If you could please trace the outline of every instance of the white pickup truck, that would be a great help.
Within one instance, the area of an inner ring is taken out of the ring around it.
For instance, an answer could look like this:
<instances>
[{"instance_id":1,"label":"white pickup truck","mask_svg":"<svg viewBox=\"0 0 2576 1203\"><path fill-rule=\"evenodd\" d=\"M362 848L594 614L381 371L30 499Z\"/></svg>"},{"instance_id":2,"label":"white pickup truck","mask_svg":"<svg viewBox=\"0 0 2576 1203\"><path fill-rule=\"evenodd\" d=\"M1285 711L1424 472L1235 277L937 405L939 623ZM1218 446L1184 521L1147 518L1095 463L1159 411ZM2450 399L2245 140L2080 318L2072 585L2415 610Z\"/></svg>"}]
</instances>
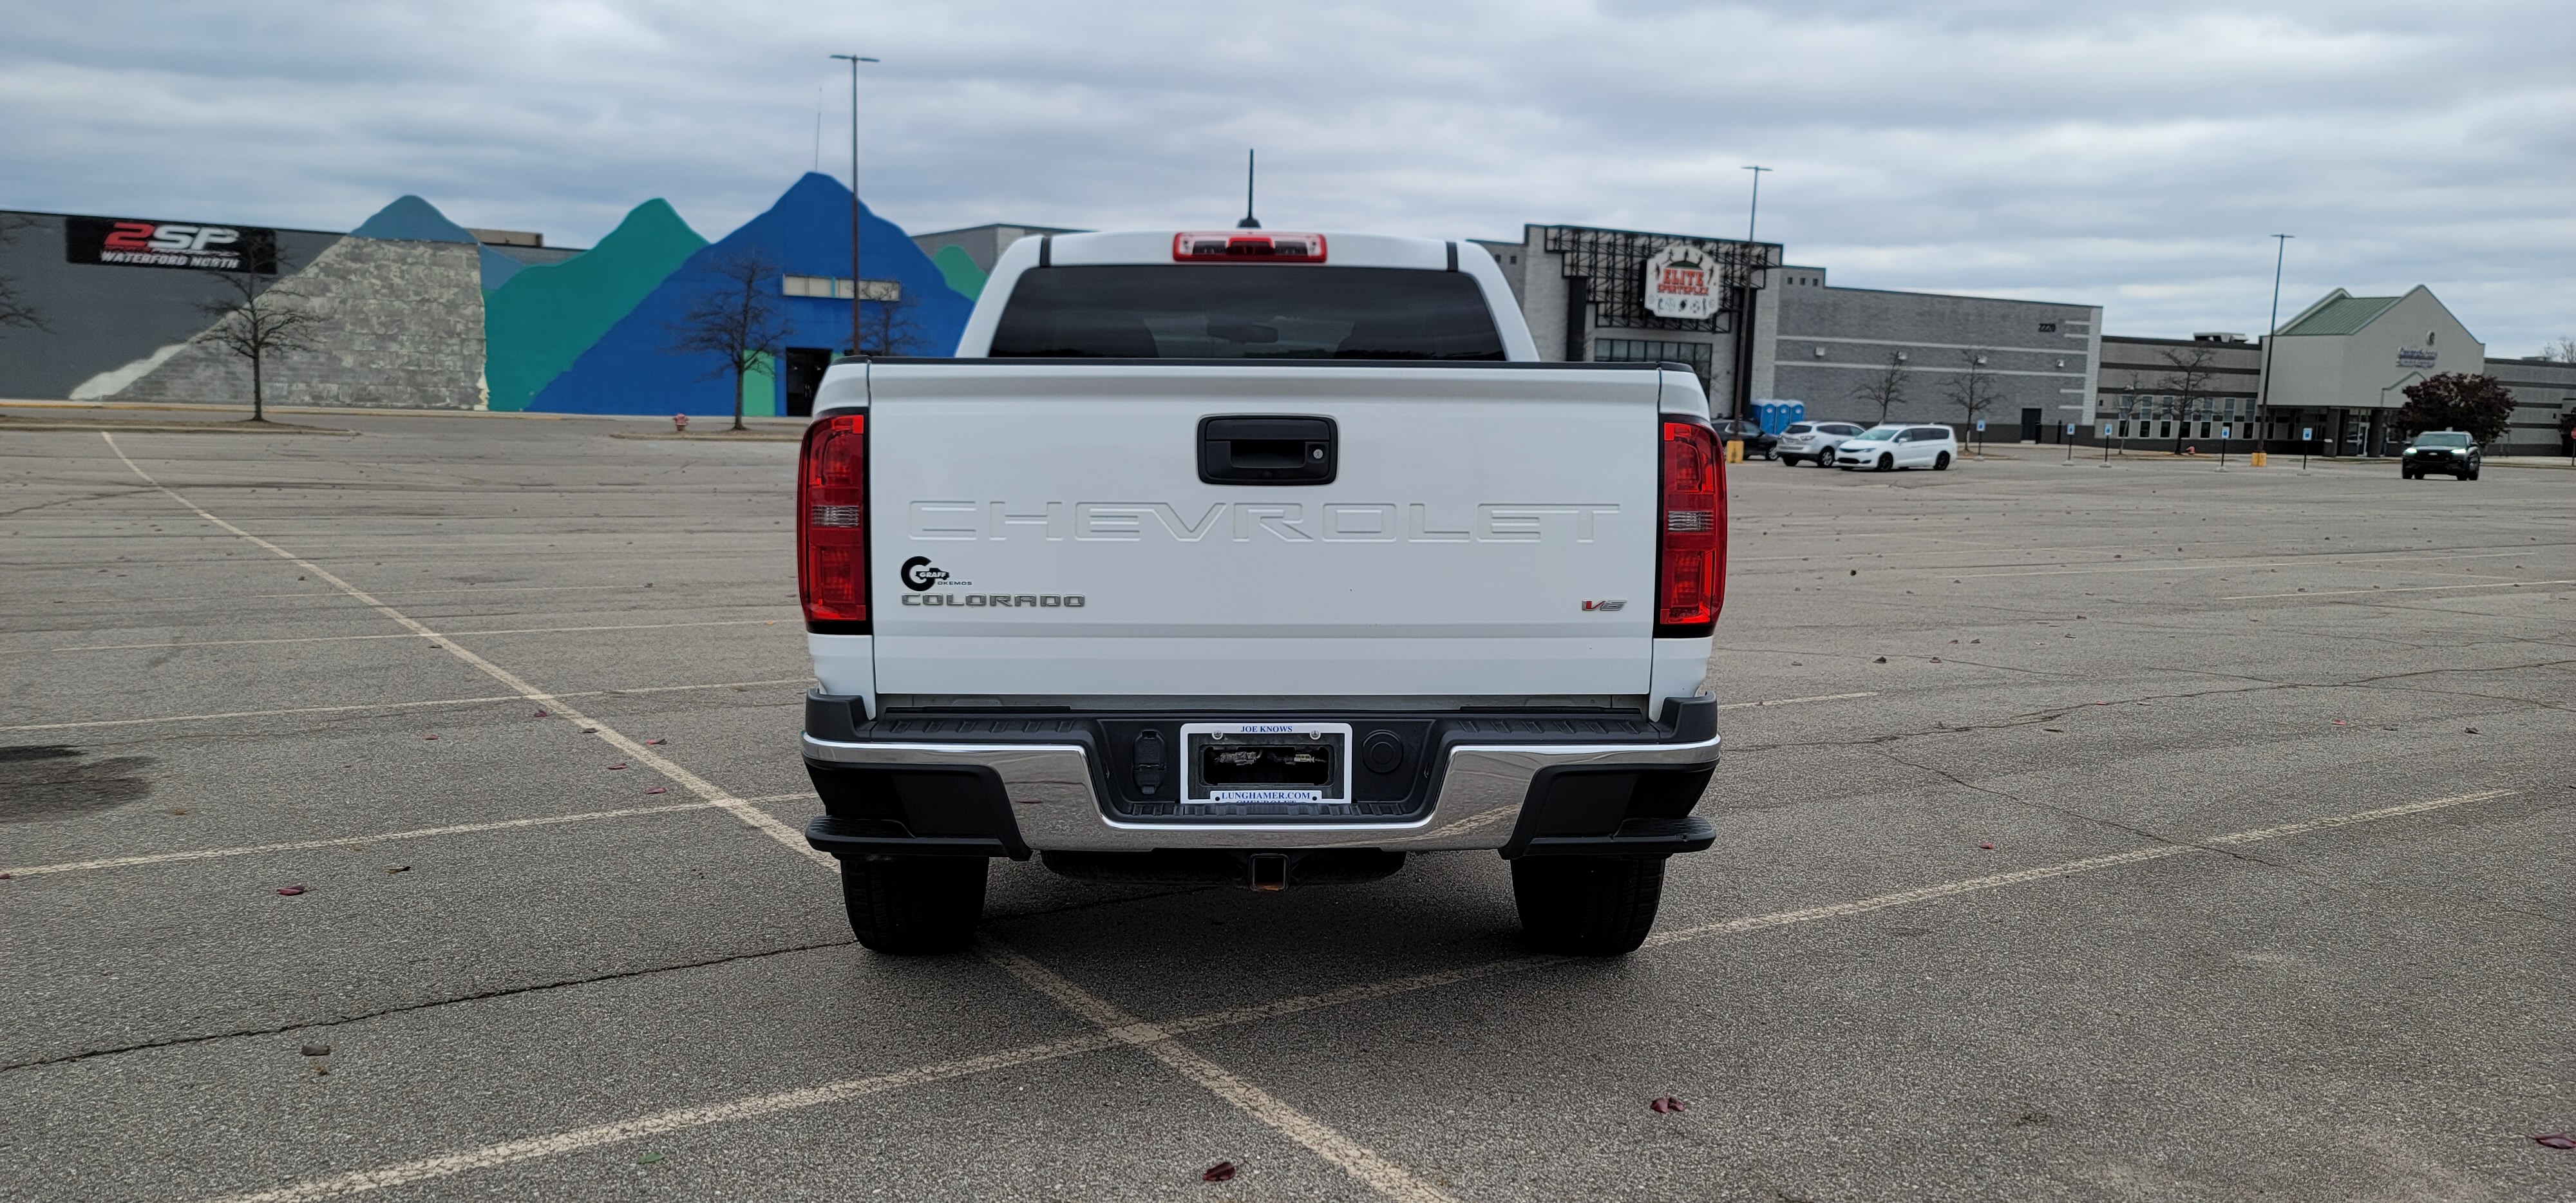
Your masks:
<instances>
[{"instance_id":1,"label":"white pickup truck","mask_svg":"<svg viewBox=\"0 0 2576 1203\"><path fill-rule=\"evenodd\" d=\"M1699 380L1675 363L1541 363L1501 273L1475 244L1382 236L1239 231L1070 234L1021 240L1002 255L951 359L843 359L822 381L798 466L799 581L814 669L801 750L826 812L806 829L812 846L840 856L849 914L860 942L880 952L946 951L972 941L990 858L1032 858L1067 876L1127 882L1236 883L1258 890L1386 877L1411 853L1497 850L1511 866L1519 916L1531 942L1552 951L1611 956L1637 948L1654 921L1668 855L1710 847L1714 830L1694 813L1719 755L1714 699L1703 690L1724 583L1724 473Z\"/></svg>"}]
</instances>

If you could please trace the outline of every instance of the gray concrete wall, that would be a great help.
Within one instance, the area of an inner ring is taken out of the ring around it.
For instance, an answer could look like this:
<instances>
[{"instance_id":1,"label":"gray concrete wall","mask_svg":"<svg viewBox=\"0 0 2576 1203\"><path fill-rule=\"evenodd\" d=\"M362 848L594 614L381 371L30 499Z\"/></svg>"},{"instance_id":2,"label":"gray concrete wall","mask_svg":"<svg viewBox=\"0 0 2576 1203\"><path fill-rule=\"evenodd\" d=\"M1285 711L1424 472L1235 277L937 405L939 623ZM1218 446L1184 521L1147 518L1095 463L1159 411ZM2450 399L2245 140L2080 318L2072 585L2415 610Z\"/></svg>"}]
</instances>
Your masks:
<instances>
[{"instance_id":1,"label":"gray concrete wall","mask_svg":"<svg viewBox=\"0 0 2576 1203\"><path fill-rule=\"evenodd\" d=\"M2536 455L2566 455L2566 446L2557 433L2560 416L2576 408L2576 363L2520 358L2484 360L2487 372L2513 391L2517 403L2508 436L2496 450L2503 454Z\"/></svg>"},{"instance_id":2,"label":"gray concrete wall","mask_svg":"<svg viewBox=\"0 0 2576 1203\"><path fill-rule=\"evenodd\" d=\"M2084 417L2099 367L2096 356L2101 310L2095 306L1832 287L1815 268L1783 268L1771 293L1778 324L1770 339L1772 369L1769 396L1806 402L1810 417L1867 422L1879 418L1875 404L1859 399L1861 387L1884 369L1890 354L1904 353L1905 399L1889 412L1889 420L1942 423L1964 428L1968 418L1949 396L1951 383L1977 366L1989 374L1996 400L1982 415L1988 423L1985 442L2018 441L2027 411L2036 409L2042 441L2055 442L2062 423Z\"/></svg>"},{"instance_id":3,"label":"gray concrete wall","mask_svg":"<svg viewBox=\"0 0 2576 1203\"><path fill-rule=\"evenodd\" d=\"M472 409L486 404L482 375L485 348L479 248L472 244L346 238L332 246L280 286L294 291L297 305L324 318L324 324L310 332L314 351L285 354L264 365L267 401L275 405ZM212 343L186 342L126 369L132 379L103 381L79 392L101 400L249 404L252 378L247 361Z\"/></svg>"},{"instance_id":4,"label":"gray concrete wall","mask_svg":"<svg viewBox=\"0 0 2576 1203\"><path fill-rule=\"evenodd\" d=\"M229 290L200 272L167 268L66 262L62 214L0 212L0 219L18 227L15 236L0 251L0 274L12 278L21 294L40 308L48 330L0 330L0 399L61 400L90 378L152 356L160 348L185 342L209 323L195 303L214 300ZM293 264L310 263L344 236L318 231L277 230L280 256Z\"/></svg>"}]
</instances>

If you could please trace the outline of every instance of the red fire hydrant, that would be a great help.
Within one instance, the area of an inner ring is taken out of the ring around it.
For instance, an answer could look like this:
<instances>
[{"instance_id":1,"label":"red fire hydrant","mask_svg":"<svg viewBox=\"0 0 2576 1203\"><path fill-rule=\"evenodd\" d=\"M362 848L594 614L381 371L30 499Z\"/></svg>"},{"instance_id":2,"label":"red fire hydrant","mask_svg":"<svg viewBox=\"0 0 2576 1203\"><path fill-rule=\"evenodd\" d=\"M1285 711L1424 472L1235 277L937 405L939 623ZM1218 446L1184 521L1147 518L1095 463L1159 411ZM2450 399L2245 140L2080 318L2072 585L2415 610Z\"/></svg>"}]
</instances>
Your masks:
<instances>
[{"instance_id":1,"label":"red fire hydrant","mask_svg":"<svg viewBox=\"0 0 2576 1203\"><path fill-rule=\"evenodd\" d=\"M688 416L684 413L676 413L672 416L676 433L685 433L688 422Z\"/></svg>"}]
</instances>

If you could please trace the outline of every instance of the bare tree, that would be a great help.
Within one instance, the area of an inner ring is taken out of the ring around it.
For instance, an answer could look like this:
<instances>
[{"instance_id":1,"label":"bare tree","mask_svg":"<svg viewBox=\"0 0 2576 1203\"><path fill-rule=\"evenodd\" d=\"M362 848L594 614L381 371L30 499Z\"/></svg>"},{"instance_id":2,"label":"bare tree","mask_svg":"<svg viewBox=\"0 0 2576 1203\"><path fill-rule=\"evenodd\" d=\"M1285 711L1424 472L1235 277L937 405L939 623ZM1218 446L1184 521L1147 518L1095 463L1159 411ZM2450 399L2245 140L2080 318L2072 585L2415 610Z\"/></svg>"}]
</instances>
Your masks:
<instances>
[{"instance_id":1,"label":"bare tree","mask_svg":"<svg viewBox=\"0 0 2576 1203\"><path fill-rule=\"evenodd\" d=\"M745 378L765 362L775 362L791 325L777 293L782 267L755 245L722 255L696 273L710 283L682 318L668 327L673 340L666 349L673 353L714 353L724 361L699 379L730 374L733 384L733 430L744 430L742 393Z\"/></svg>"},{"instance_id":2,"label":"bare tree","mask_svg":"<svg viewBox=\"0 0 2576 1203\"><path fill-rule=\"evenodd\" d=\"M51 330L40 310L28 299L15 277L0 273L0 331L11 329ZM35 220L15 215L0 216L0 251L5 251L23 233L36 225Z\"/></svg>"},{"instance_id":3,"label":"bare tree","mask_svg":"<svg viewBox=\"0 0 2576 1203\"><path fill-rule=\"evenodd\" d=\"M2160 375L2157 387L2175 395L2168 404L2176 426L2174 450L2179 452L2188 433L2189 422L2199 399L2210 390L2210 384L2219 372L2215 365L2218 353L2212 346L2195 344L2190 347L2167 347L2160 352L2170 369Z\"/></svg>"},{"instance_id":4,"label":"bare tree","mask_svg":"<svg viewBox=\"0 0 2576 1203\"><path fill-rule=\"evenodd\" d=\"M212 344L248 360L252 371L254 422L264 422L264 370L269 360L282 354L315 351L312 339L329 320L307 308L310 298L291 277L263 285L261 271L206 271L226 292L195 306L215 321L193 340ZM274 259L266 265L243 263L246 269L281 267Z\"/></svg>"},{"instance_id":5,"label":"bare tree","mask_svg":"<svg viewBox=\"0 0 2576 1203\"><path fill-rule=\"evenodd\" d=\"M2538 358L2565 363L2576 364L2576 337L2562 336L2545 345Z\"/></svg>"},{"instance_id":6,"label":"bare tree","mask_svg":"<svg viewBox=\"0 0 2576 1203\"><path fill-rule=\"evenodd\" d=\"M896 357L922 354L930 349L928 335L916 312L917 302L901 294L899 281L870 282L892 284L891 295L879 299L853 301L860 306L859 327L861 343L854 353L864 356Z\"/></svg>"},{"instance_id":7,"label":"bare tree","mask_svg":"<svg viewBox=\"0 0 2576 1203\"><path fill-rule=\"evenodd\" d=\"M1982 346L1961 351L1962 369L1949 376L1947 387L1948 399L1962 411L1966 426L1971 430L1984 413L1995 404L2000 387L1994 373L1986 366L1990 351Z\"/></svg>"},{"instance_id":8,"label":"bare tree","mask_svg":"<svg viewBox=\"0 0 2576 1203\"><path fill-rule=\"evenodd\" d=\"M1886 424L1893 408L1902 403L1910 380L1904 351L1890 350L1883 366L1868 376L1856 390L1855 399L1866 405L1874 405L1878 411L1877 424Z\"/></svg>"}]
</instances>

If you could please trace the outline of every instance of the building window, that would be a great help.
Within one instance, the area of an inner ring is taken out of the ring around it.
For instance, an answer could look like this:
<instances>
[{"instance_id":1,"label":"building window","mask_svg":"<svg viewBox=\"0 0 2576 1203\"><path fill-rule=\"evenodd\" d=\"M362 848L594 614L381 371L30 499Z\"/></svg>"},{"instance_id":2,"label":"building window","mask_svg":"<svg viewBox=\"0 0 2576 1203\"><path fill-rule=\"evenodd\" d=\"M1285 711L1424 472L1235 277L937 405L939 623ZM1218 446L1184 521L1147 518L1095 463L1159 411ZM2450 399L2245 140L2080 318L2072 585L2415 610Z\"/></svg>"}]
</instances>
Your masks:
<instances>
[{"instance_id":1,"label":"building window","mask_svg":"<svg viewBox=\"0 0 2576 1203\"><path fill-rule=\"evenodd\" d=\"M2054 322L2043 322L2038 324L2038 332L2043 333L2055 333L2058 329L2058 324Z\"/></svg>"},{"instance_id":2,"label":"building window","mask_svg":"<svg viewBox=\"0 0 2576 1203\"><path fill-rule=\"evenodd\" d=\"M1604 338L1595 341L1595 360L1602 362L1678 362L1690 365L1704 380L1711 375L1713 359L1713 344L1704 343Z\"/></svg>"},{"instance_id":3,"label":"building window","mask_svg":"<svg viewBox=\"0 0 2576 1203\"><path fill-rule=\"evenodd\" d=\"M854 295L851 278L822 277L790 274L782 277L782 294L788 296L833 299L850 299ZM902 299L900 280L867 280L865 300L897 303Z\"/></svg>"}]
</instances>

